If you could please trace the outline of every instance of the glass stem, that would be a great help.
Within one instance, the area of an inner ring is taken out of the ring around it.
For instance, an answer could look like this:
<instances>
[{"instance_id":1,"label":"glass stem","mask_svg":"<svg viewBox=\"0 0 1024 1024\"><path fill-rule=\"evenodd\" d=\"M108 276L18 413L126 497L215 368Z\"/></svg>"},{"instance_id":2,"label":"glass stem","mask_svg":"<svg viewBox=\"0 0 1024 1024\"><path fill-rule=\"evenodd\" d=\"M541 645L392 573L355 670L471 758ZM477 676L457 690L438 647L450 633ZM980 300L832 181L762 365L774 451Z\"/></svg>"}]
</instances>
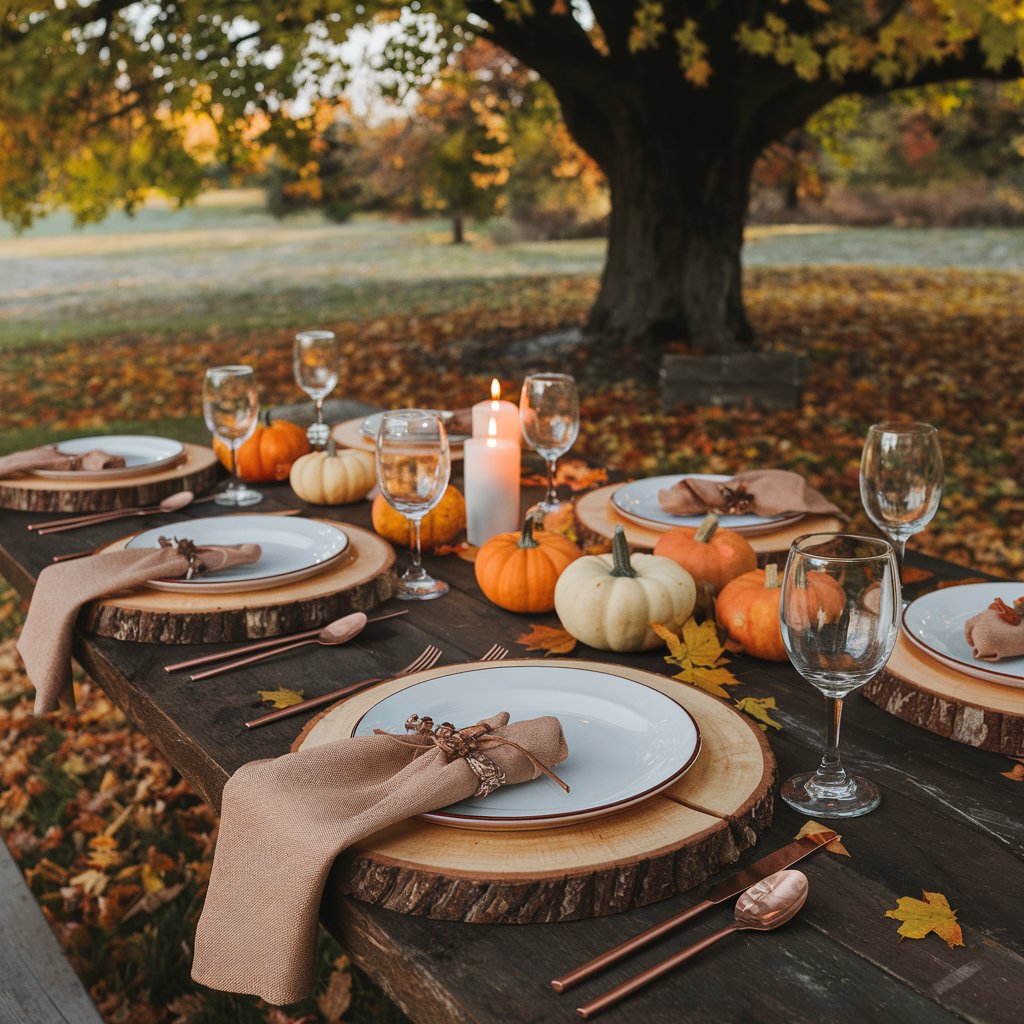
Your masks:
<instances>
[{"instance_id":1,"label":"glass stem","mask_svg":"<svg viewBox=\"0 0 1024 1024\"><path fill-rule=\"evenodd\" d=\"M898 579L902 585L903 569L907 542L907 538L903 537L891 538L895 549L898 573Z\"/></svg>"},{"instance_id":2,"label":"glass stem","mask_svg":"<svg viewBox=\"0 0 1024 1024\"><path fill-rule=\"evenodd\" d=\"M323 420L322 408L323 406L324 398L321 397L315 400L317 423L317 425L322 425L324 421Z\"/></svg>"},{"instance_id":3,"label":"glass stem","mask_svg":"<svg viewBox=\"0 0 1024 1024\"><path fill-rule=\"evenodd\" d=\"M843 697L826 696L826 749L815 777L815 782L831 787L840 786L846 783L846 773L842 766L839 751Z\"/></svg>"},{"instance_id":4,"label":"glass stem","mask_svg":"<svg viewBox=\"0 0 1024 1024\"><path fill-rule=\"evenodd\" d=\"M557 458L549 458L547 462L548 481L547 486L547 494L545 500L545 504L550 505L556 505L558 502L555 485L555 476L557 464Z\"/></svg>"},{"instance_id":5,"label":"glass stem","mask_svg":"<svg viewBox=\"0 0 1024 1024\"><path fill-rule=\"evenodd\" d=\"M414 541L412 572L418 576L422 574L423 570L422 566L421 543L421 520L418 518L413 521Z\"/></svg>"},{"instance_id":6,"label":"glass stem","mask_svg":"<svg viewBox=\"0 0 1024 1024\"><path fill-rule=\"evenodd\" d=\"M237 439L231 438L231 453L232 475L233 479L229 483L228 490L234 490L239 486L239 482L237 466Z\"/></svg>"}]
</instances>

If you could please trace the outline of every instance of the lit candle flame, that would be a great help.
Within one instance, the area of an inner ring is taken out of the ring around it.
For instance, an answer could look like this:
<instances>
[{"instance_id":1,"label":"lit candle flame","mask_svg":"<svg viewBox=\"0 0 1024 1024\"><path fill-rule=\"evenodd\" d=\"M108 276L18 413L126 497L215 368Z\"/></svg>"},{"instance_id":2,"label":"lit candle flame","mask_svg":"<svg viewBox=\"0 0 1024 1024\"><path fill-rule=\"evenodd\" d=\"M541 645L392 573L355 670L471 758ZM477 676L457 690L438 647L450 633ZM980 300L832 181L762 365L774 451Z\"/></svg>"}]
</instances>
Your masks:
<instances>
[{"instance_id":1,"label":"lit candle flame","mask_svg":"<svg viewBox=\"0 0 1024 1024\"><path fill-rule=\"evenodd\" d=\"M492 401L496 402L500 399L501 393L501 389L500 384L497 378L493 378L491 384L491 395Z\"/></svg>"},{"instance_id":2,"label":"lit candle flame","mask_svg":"<svg viewBox=\"0 0 1024 1024\"><path fill-rule=\"evenodd\" d=\"M487 441L488 447L496 447L497 433L497 425L496 418L492 416L489 420L487 434L488 434Z\"/></svg>"}]
</instances>

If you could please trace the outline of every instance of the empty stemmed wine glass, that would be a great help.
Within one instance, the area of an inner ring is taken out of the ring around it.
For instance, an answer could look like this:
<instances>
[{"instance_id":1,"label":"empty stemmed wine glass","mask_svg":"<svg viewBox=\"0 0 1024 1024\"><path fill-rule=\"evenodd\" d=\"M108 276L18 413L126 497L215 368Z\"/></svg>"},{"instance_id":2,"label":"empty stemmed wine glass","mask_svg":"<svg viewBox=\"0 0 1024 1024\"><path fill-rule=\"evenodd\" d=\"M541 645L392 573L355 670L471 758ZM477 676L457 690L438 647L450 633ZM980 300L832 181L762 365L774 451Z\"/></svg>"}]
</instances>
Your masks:
<instances>
[{"instance_id":1,"label":"empty stemmed wine glass","mask_svg":"<svg viewBox=\"0 0 1024 1024\"><path fill-rule=\"evenodd\" d=\"M293 348L293 363L295 379L300 388L314 401L316 409L316 421L307 428L307 437L311 445L322 449L328 441L329 430L323 419L322 409L324 400L333 390L339 380L339 354L335 334L329 331L303 331L296 335Z\"/></svg>"},{"instance_id":2,"label":"empty stemmed wine glass","mask_svg":"<svg viewBox=\"0 0 1024 1024\"><path fill-rule=\"evenodd\" d=\"M866 813L880 804L880 793L869 780L849 774L842 765L839 753L840 729L844 697L876 675L885 666L896 642L901 607L899 578L893 546L883 539L846 534L808 534L792 542L782 586L780 613L783 640L790 660L801 676L825 694L827 705L827 747L817 772L794 775L780 788L784 801L810 817L852 817Z\"/></svg>"},{"instance_id":3,"label":"empty stemmed wine glass","mask_svg":"<svg viewBox=\"0 0 1024 1024\"><path fill-rule=\"evenodd\" d=\"M422 565L420 531L422 519L443 497L449 482L451 465L448 439L442 420L436 411L411 409L385 413L381 419L376 442L376 465L378 486L386 501L410 522L413 533L413 562L398 582L397 597L408 600L436 598L448 592L448 584L432 578Z\"/></svg>"},{"instance_id":4,"label":"empty stemmed wine glass","mask_svg":"<svg viewBox=\"0 0 1024 1024\"><path fill-rule=\"evenodd\" d=\"M252 435L258 423L259 407L253 368L246 365L226 365L207 369L203 387L203 408L206 425L212 433L230 447L232 460L232 478L225 489L214 498L217 504L228 506L248 506L262 501L262 494L244 485L238 477L237 466L237 451L240 445Z\"/></svg>"},{"instance_id":5,"label":"empty stemmed wine glass","mask_svg":"<svg viewBox=\"0 0 1024 1024\"><path fill-rule=\"evenodd\" d=\"M571 375L558 373L539 373L526 376L522 389L520 403L520 421L523 437L530 446L546 460L548 474L547 494L537 507L545 513L558 511L560 506L555 487L555 472L558 458L569 450L577 438L579 426L579 406L575 380Z\"/></svg>"},{"instance_id":6,"label":"empty stemmed wine glass","mask_svg":"<svg viewBox=\"0 0 1024 1024\"><path fill-rule=\"evenodd\" d=\"M901 577L907 540L912 535L924 529L934 516L940 501L943 483L943 464L938 432L935 427L924 423L882 423L870 426L863 451L860 472L860 487L862 502L868 517L895 544Z\"/></svg>"}]
</instances>

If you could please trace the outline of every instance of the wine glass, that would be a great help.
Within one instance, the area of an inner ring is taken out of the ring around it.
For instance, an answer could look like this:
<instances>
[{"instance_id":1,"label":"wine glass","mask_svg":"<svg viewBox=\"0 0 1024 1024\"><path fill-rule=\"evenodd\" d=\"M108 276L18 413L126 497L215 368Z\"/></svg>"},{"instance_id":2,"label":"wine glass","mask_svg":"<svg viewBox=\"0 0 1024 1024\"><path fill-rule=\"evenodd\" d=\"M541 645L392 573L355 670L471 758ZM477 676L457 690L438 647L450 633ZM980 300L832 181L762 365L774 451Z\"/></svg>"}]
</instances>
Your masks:
<instances>
[{"instance_id":1,"label":"wine glass","mask_svg":"<svg viewBox=\"0 0 1024 1024\"><path fill-rule=\"evenodd\" d=\"M554 483L557 460L571 448L577 438L579 426L579 406L575 380L571 375L558 373L539 373L526 376L522 389L520 403L520 423L524 439L547 462L548 478L547 493L537 507L545 513L558 511L560 507Z\"/></svg>"},{"instance_id":2,"label":"wine glass","mask_svg":"<svg viewBox=\"0 0 1024 1024\"><path fill-rule=\"evenodd\" d=\"M450 453L446 431L439 414L432 410L409 409L384 413L381 419L376 442L376 465L378 486L386 501L397 511L410 521L414 536L413 561L398 582L397 597L407 600L423 600L435 598L448 592L448 584L431 577L422 566L420 530L422 518L442 499L449 481L451 468Z\"/></svg>"},{"instance_id":3,"label":"wine glass","mask_svg":"<svg viewBox=\"0 0 1024 1024\"><path fill-rule=\"evenodd\" d=\"M874 677L886 664L897 638L901 608L899 575L893 546L882 538L826 533L801 536L791 545L782 586L780 617L783 641L792 664L802 676L824 694L827 704L827 747L817 772L794 775L780 789L786 803L813 818L858 816L876 808L881 796L871 781L850 774L843 768L839 753L840 727L844 696Z\"/></svg>"},{"instance_id":4,"label":"wine glass","mask_svg":"<svg viewBox=\"0 0 1024 1024\"><path fill-rule=\"evenodd\" d=\"M860 487L862 502L868 517L894 543L901 578L907 538L924 529L934 516L940 501L943 482L943 464L938 432L935 427L924 423L892 423L882 422L869 428L861 460Z\"/></svg>"},{"instance_id":5,"label":"wine glass","mask_svg":"<svg viewBox=\"0 0 1024 1024\"><path fill-rule=\"evenodd\" d=\"M237 475L237 449L256 429L259 413L259 405L255 384L253 367L245 365L225 365L207 369L203 387L203 411L208 430L230 447L232 460L232 478L225 489L214 498L216 504L235 507L252 505L262 501L262 494L245 486Z\"/></svg>"},{"instance_id":6,"label":"wine glass","mask_svg":"<svg viewBox=\"0 0 1024 1024\"><path fill-rule=\"evenodd\" d=\"M295 379L300 388L314 401L316 409L316 421L307 428L307 438L314 448L323 448L327 443L329 431L323 419L322 409L324 400L334 389L339 379L339 354L335 334L329 331L302 331L295 336L293 351L293 363Z\"/></svg>"}]
</instances>

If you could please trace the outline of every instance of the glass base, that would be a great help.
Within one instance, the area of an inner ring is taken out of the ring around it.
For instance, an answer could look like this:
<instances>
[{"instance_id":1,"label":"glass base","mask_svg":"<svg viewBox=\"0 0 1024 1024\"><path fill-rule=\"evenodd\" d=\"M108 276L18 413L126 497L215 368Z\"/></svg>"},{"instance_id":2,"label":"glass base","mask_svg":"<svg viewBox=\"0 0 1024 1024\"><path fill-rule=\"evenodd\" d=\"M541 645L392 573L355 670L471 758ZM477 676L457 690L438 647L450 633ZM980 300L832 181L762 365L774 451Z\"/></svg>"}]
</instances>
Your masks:
<instances>
[{"instance_id":1,"label":"glass base","mask_svg":"<svg viewBox=\"0 0 1024 1024\"><path fill-rule=\"evenodd\" d=\"M565 507L565 503L560 501L556 498L549 501L547 498L537 502L531 507L530 511L538 510L546 515L559 512Z\"/></svg>"},{"instance_id":2,"label":"glass base","mask_svg":"<svg viewBox=\"0 0 1024 1024\"><path fill-rule=\"evenodd\" d=\"M781 786L780 794L786 803L803 814L815 818L843 818L860 816L877 808L881 801L881 796L876 786L866 779L847 774L845 784L834 787L821 785L816 771L794 775Z\"/></svg>"},{"instance_id":3,"label":"glass base","mask_svg":"<svg viewBox=\"0 0 1024 1024\"><path fill-rule=\"evenodd\" d=\"M262 494L241 484L232 482L226 489L215 496L214 500L217 505L232 507L242 507L254 505L264 500Z\"/></svg>"},{"instance_id":4,"label":"glass base","mask_svg":"<svg viewBox=\"0 0 1024 1024\"><path fill-rule=\"evenodd\" d=\"M318 449L322 449L326 447L329 437L329 426L325 423L314 423L308 427L306 432L308 441L313 448Z\"/></svg>"},{"instance_id":5,"label":"glass base","mask_svg":"<svg viewBox=\"0 0 1024 1024\"><path fill-rule=\"evenodd\" d=\"M449 584L427 576L423 578L413 579L400 578L397 585L395 597L401 600L428 600L440 597L449 592Z\"/></svg>"}]
</instances>

